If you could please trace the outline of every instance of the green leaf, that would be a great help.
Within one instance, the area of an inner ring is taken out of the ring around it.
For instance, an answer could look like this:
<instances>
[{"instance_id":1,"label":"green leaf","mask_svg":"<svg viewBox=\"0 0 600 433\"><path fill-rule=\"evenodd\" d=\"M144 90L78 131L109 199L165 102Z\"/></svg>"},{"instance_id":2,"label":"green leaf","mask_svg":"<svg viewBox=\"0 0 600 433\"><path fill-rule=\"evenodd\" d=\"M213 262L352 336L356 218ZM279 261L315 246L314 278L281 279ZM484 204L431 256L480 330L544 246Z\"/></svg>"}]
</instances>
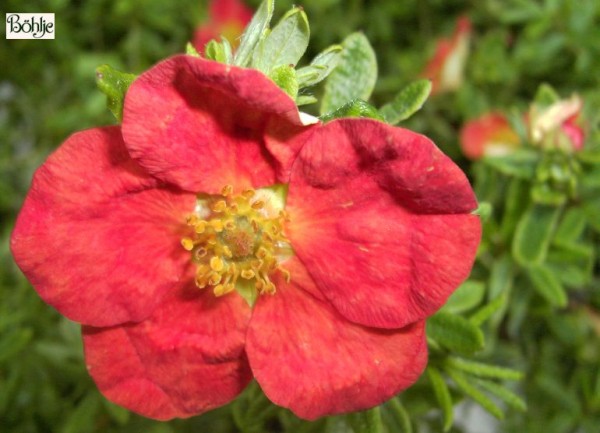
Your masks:
<instances>
[{"instance_id":1,"label":"green leaf","mask_svg":"<svg viewBox=\"0 0 600 433\"><path fill-rule=\"evenodd\" d=\"M504 293L486 305L485 305L478 310L469 318L469 322L476 326L480 326L486 321L492 317L495 313L505 307L508 297L506 293Z\"/></svg>"},{"instance_id":2,"label":"green leaf","mask_svg":"<svg viewBox=\"0 0 600 433\"><path fill-rule=\"evenodd\" d=\"M373 90L377 77L377 64L375 54L367 38L361 33L353 33L342 42L343 50L338 65L328 78L325 87L320 112L322 114L333 111L355 99L368 100Z\"/></svg>"},{"instance_id":3,"label":"green leaf","mask_svg":"<svg viewBox=\"0 0 600 433\"><path fill-rule=\"evenodd\" d=\"M99 408L99 394L95 391L90 391L81 402L77 405L76 409L68 414L65 423L59 433L81 433L92 432L95 430L95 426L89 421L94 419Z\"/></svg>"},{"instance_id":4,"label":"green leaf","mask_svg":"<svg viewBox=\"0 0 600 433\"><path fill-rule=\"evenodd\" d=\"M268 27L273 15L274 7L274 0L264 0L261 4L241 37L241 41L233 60L233 65L245 67L249 65L252 58L252 55L257 45L268 33Z\"/></svg>"},{"instance_id":5,"label":"green leaf","mask_svg":"<svg viewBox=\"0 0 600 433\"><path fill-rule=\"evenodd\" d=\"M412 433L413 429L408 412L404 406L400 401L398 397L390 399L387 403L384 404L384 408L388 409L385 413L391 415L395 429L391 429L391 425L388 430L389 432L398 433Z\"/></svg>"},{"instance_id":6,"label":"green leaf","mask_svg":"<svg viewBox=\"0 0 600 433\"><path fill-rule=\"evenodd\" d=\"M569 245L577 242L586 227L586 216L583 210L579 208L570 208L565 213L553 237L553 243L559 245Z\"/></svg>"},{"instance_id":7,"label":"green leaf","mask_svg":"<svg viewBox=\"0 0 600 433\"><path fill-rule=\"evenodd\" d=\"M538 88L535 95L534 99L534 103L542 107L546 107L551 105L559 101L560 97L554 89L550 85L546 83L542 83Z\"/></svg>"},{"instance_id":8,"label":"green leaf","mask_svg":"<svg viewBox=\"0 0 600 433\"><path fill-rule=\"evenodd\" d=\"M296 105L299 106L307 105L312 104L318 102L317 98L311 95L298 95L296 99Z\"/></svg>"},{"instance_id":9,"label":"green leaf","mask_svg":"<svg viewBox=\"0 0 600 433\"><path fill-rule=\"evenodd\" d=\"M186 48L185 53L194 57L201 57L201 55L200 54L192 44L192 43L189 42L186 44Z\"/></svg>"},{"instance_id":10,"label":"green leaf","mask_svg":"<svg viewBox=\"0 0 600 433\"><path fill-rule=\"evenodd\" d=\"M564 192L553 188L552 186L545 182L537 183L533 186L531 190L531 194L532 200L536 203L543 205L554 206L559 206L563 204L567 201L567 194Z\"/></svg>"},{"instance_id":11,"label":"green leaf","mask_svg":"<svg viewBox=\"0 0 600 433\"><path fill-rule=\"evenodd\" d=\"M380 110L380 112L387 123L392 124L396 124L410 117L421 108L428 98L431 92L432 87L431 80L423 79L411 83L396 95L392 102L383 106Z\"/></svg>"},{"instance_id":12,"label":"green leaf","mask_svg":"<svg viewBox=\"0 0 600 433\"><path fill-rule=\"evenodd\" d=\"M101 92L105 94L107 98L107 105L109 109L116 118L118 122L122 121L123 106L125 95L129 87L136 77L136 75L122 72L115 69L108 65L101 65L96 70L96 83Z\"/></svg>"},{"instance_id":13,"label":"green leaf","mask_svg":"<svg viewBox=\"0 0 600 433\"><path fill-rule=\"evenodd\" d=\"M384 431L381 415L381 411L379 407L374 408L366 411L352 413L347 415L347 419L354 433L383 433Z\"/></svg>"},{"instance_id":14,"label":"green leaf","mask_svg":"<svg viewBox=\"0 0 600 433\"><path fill-rule=\"evenodd\" d=\"M439 404L442 409L444 423L443 424L443 431L446 432L452 427L453 421L453 405L451 396L447 385L440 372L435 368L430 366L426 369L431 382L434 393Z\"/></svg>"},{"instance_id":15,"label":"green leaf","mask_svg":"<svg viewBox=\"0 0 600 433\"><path fill-rule=\"evenodd\" d=\"M514 267L514 262L508 254L504 254L493 263L490 276L489 289L489 296L490 300L508 294L512 287L515 272Z\"/></svg>"},{"instance_id":16,"label":"green leaf","mask_svg":"<svg viewBox=\"0 0 600 433\"><path fill-rule=\"evenodd\" d=\"M340 45L334 45L329 47L314 58L310 64L310 65L297 69L297 77L300 88L314 86L329 76L338 64L341 57L341 53L344 48Z\"/></svg>"},{"instance_id":17,"label":"green leaf","mask_svg":"<svg viewBox=\"0 0 600 433\"><path fill-rule=\"evenodd\" d=\"M502 238L509 242L512 238L517 224L524 210L529 202L530 192L529 193L530 184L519 178L515 177L511 179L506 193L505 206L501 222L500 233L502 234Z\"/></svg>"},{"instance_id":18,"label":"green leaf","mask_svg":"<svg viewBox=\"0 0 600 433\"><path fill-rule=\"evenodd\" d=\"M468 360L450 355L445 361L445 365L451 368L479 377L499 379L512 380L520 380L523 376L522 372L508 368L487 364L475 361Z\"/></svg>"},{"instance_id":19,"label":"green leaf","mask_svg":"<svg viewBox=\"0 0 600 433\"><path fill-rule=\"evenodd\" d=\"M25 328L23 329L17 329L13 332L4 332L0 341L0 362L3 362L11 358L24 349L31 340L33 336L33 331L29 328Z\"/></svg>"},{"instance_id":20,"label":"green leaf","mask_svg":"<svg viewBox=\"0 0 600 433\"><path fill-rule=\"evenodd\" d=\"M543 263L546 257L547 251L561 211L561 207L556 207L534 204L528 208L522 217L517 226L512 248L512 252L516 261L522 265L526 266L530 266Z\"/></svg>"},{"instance_id":21,"label":"green leaf","mask_svg":"<svg viewBox=\"0 0 600 433\"><path fill-rule=\"evenodd\" d=\"M442 310L446 312L455 314L470 310L479 304L483 299L485 292L485 285L483 282L479 281L468 280L461 285L450 297Z\"/></svg>"},{"instance_id":22,"label":"green leaf","mask_svg":"<svg viewBox=\"0 0 600 433\"><path fill-rule=\"evenodd\" d=\"M295 99L297 95L298 91L298 84L296 78L296 72L294 68L290 66L285 65L281 65L273 69L269 75L272 80L293 99Z\"/></svg>"},{"instance_id":23,"label":"green leaf","mask_svg":"<svg viewBox=\"0 0 600 433\"><path fill-rule=\"evenodd\" d=\"M527 274L537 292L552 305L558 307L564 307L567 305L568 299L566 292L557 276L545 266L535 266L527 268Z\"/></svg>"},{"instance_id":24,"label":"green leaf","mask_svg":"<svg viewBox=\"0 0 600 433\"><path fill-rule=\"evenodd\" d=\"M463 354L471 354L483 348L484 344L484 337L482 331L476 326L468 320L462 317L443 312L438 312L427 321L427 332L428 336L447 349Z\"/></svg>"},{"instance_id":25,"label":"green leaf","mask_svg":"<svg viewBox=\"0 0 600 433\"><path fill-rule=\"evenodd\" d=\"M527 406L524 400L514 393L505 387L495 382L489 381L490 380L477 379L475 383L501 400L511 407L519 411L524 412L527 410Z\"/></svg>"},{"instance_id":26,"label":"green leaf","mask_svg":"<svg viewBox=\"0 0 600 433\"><path fill-rule=\"evenodd\" d=\"M468 378L458 371L453 369L445 370L457 386L457 387L483 407L487 411L498 419L502 420L504 417L502 410L489 398L469 381Z\"/></svg>"},{"instance_id":27,"label":"green leaf","mask_svg":"<svg viewBox=\"0 0 600 433\"><path fill-rule=\"evenodd\" d=\"M231 64L233 60L232 48L228 40L223 37L221 42L214 40L209 41L205 48L205 52L206 58L222 63L227 64Z\"/></svg>"},{"instance_id":28,"label":"green leaf","mask_svg":"<svg viewBox=\"0 0 600 433\"><path fill-rule=\"evenodd\" d=\"M282 66L290 66L294 67L307 49L310 35L308 20L304 11L301 7L296 7L287 12L284 16L266 37L260 50L255 52L252 61L254 67L268 74L275 68Z\"/></svg>"},{"instance_id":29,"label":"green leaf","mask_svg":"<svg viewBox=\"0 0 600 433\"><path fill-rule=\"evenodd\" d=\"M536 166L539 160L539 156L537 152L526 149L521 149L505 156L500 156L488 157L481 159L485 164L506 175L526 179L530 179L534 178Z\"/></svg>"},{"instance_id":30,"label":"green leaf","mask_svg":"<svg viewBox=\"0 0 600 433\"><path fill-rule=\"evenodd\" d=\"M349 102L332 112L320 116L320 120L323 122L327 122L337 118L354 117L371 118L379 120L383 120L376 109L365 101L357 99Z\"/></svg>"}]
</instances>

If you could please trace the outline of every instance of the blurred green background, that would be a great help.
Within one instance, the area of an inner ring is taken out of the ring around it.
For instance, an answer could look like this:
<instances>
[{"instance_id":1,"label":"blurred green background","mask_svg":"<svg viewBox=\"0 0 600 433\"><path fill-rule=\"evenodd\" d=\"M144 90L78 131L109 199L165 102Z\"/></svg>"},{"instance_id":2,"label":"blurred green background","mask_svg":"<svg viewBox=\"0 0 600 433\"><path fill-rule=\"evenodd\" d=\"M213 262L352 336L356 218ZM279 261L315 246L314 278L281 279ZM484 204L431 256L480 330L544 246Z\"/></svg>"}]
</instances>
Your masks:
<instances>
[{"instance_id":1,"label":"blurred green background","mask_svg":"<svg viewBox=\"0 0 600 433\"><path fill-rule=\"evenodd\" d=\"M58 432L63 433L109 432L240 432L238 409L227 407L190 420L162 423L144 419L104 401L86 373L78 328L41 302L12 260L7 244L14 220L28 188L33 172L50 152L74 131L115 122L95 84L95 67L107 63L120 70L139 73L161 59L184 50L196 27L208 18L206 1L123 0L119 1L2 0L1 12L55 12L56 40L0 40L0 384L0 433ZM312 35L307 59L353 32L361 29L372 43L378 59L379 78L371 101L378 106L390 101L397 92L418 77L434 50L436 38L452 34L458 16L467 14L473 22L473 38L463 85L455 92L436 95L404 126L426 133L475 179L474 167L460 153L457 134L464 121L493 109L525 111L540 83L550 83L564 98L577 91L583 98L591 140L596 142L600 103L600 2L593 0L482 0L478 1L444 0L305 0L300 2L309 17ZM488 343L479 358L525 371L525 378L513 387L528 403L528 412L507 409L505 421L484 428L510 432L597 432L600 424L600 301L598 277L598 233L590 229L583 234L592 251L591 278L569 293L570 301L566 308L555 308L530 295L527 303L509 302L506 308L522 308L518 323L511 312L484 329ZM424 387L415 387L412 401L403 400L415 431L442 431L435 399ZM351 427L339 418L311 424L301 423L285 412L277 423L258 426L255 431L349 431ZM276 3L276 18L289 9L293 2L281 0ZM488 279L484 262L474 270L480 280ZM451 431L485 431L471 428L458 421ZM487 225L488 237L494 238L494 226ZM250 390L242 399L257 399ZM246 3L255 8L259 2L250 0Z\"/></svg>"}]
</instances>

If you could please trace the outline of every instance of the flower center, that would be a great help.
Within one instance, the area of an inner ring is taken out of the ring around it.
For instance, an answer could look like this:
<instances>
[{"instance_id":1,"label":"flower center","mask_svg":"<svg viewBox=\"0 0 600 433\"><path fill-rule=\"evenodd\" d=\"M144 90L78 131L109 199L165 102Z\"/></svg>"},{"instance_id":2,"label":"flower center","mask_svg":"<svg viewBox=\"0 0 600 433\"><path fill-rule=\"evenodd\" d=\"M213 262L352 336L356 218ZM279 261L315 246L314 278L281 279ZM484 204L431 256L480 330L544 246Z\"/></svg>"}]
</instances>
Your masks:
<instances>
[{"instance_id":1,"label":"flower center","mask_svg":"<svg viewBox=\"0 0 600 433\"><path fill-rule=\"evenodd\" d=\"M219 195L199 197L196 212L187 217L187 225L194 230L192 235L181 239L182 247L190 252L192 260L196 265L195 283L200 288L212 287L215 296L221 296L236 290L252 305L258 294L275 294L276 288L269 276L276 271L281 272L289 283L290 273L279 264L292 255L290 243L283 233L284 224L289 219L283 208L283 201L273 189L247 190L234 196L232 185L226 185Z\"/></svg>"}]
</instances>

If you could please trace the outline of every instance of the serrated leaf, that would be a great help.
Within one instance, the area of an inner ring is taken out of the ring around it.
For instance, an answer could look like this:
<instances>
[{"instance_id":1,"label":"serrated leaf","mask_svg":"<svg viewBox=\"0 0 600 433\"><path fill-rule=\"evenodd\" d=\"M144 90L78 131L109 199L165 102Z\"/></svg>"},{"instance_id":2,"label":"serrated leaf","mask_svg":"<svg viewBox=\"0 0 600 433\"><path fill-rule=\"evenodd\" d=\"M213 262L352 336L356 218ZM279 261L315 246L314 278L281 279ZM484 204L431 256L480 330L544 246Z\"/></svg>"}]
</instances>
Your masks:
<instances>
[{"instance_id":1,"label":"serrated leaf","mask_svg":"<svg viewBox=\"0 0 600 433\"><path fill-rule=\"evenodd\" d=\"M274 68L268 76L284 91L293 99L295 99L297 95L298 91L298 84L296 78L296 72L294 68L290 66L285 65L281 65L281 66Z\"/></svg>"},{"instance_id":2,"label":"serrated leaf","mask_svg":"<svg viewBox=\"0 0 600 433\"><path fill-rule=\"evenodd\" d=\"M201 57L201 55L200 54L192 44L193 43L188 42L186 45L185 53L194 57Z\"/></svg>"},{"instance_id":3,"label":"serrated leaf","mask_svg":"<svg viewBox=\"0 0 600 433\"><path fill-rule=\"evenodd\" d=\"M467 377L458 371L453 369L448 369L446 371L458 388L484 408L484 409L497 418L501 420L504 418L504 414L500 408L489 398L468 380Z\"/></svg>"},{"instance_id":4,"label":"serrated leaf","mask_svg":"<svg viewBox=\"0 0 600 433\"><path fill-rule=\"evenodd\" d=\"M274 9L274 0L264 0L259 7L242 35L240 44L233 59L233 64L235 65L244 67L249 65L252 58L252 54L257 45L267 34L270 21L271 21Z\"/></svg>"},{"instance_id":5,"label":"serrated leaf","mask_svg":"<svg viewBox=\"0 0 600 433\"><path fill-rule=\"evenodd\" d=\"M122 122L123 105L126 92L131 84L137 76L134 74L125 73L117 70L108 65L101 65L96 70L96 83L98 87L107 97L107 105L109 109L116 118L118 122Z\"/></svg>"},{"instance_id":6,"label":"serrated leaf","mask_svg":"<svg viewBox=\"0 0 600 433\"><path fill-rule=\"evenodd\" d=\"M299 87L302 88L313 86L325 79L335 68L338 64L341 57L341 53L344 48L340 45L334 45L329 47L314 58L310 64L310 65L297 69L297 75Z\"/></svg>"},{"instance_id":7,"label":"serrated leaf","mask_svg":"<svg viewBox=\"0 0 600 433\"><path fill-rule=\"evenodd\" d=\"M513 256L518 263L525 266L530 266L543 263L546 257L547 251L561 211L561 207L556 207L534 204L527 209L517 225L512 247Z\"/></svg>"},{"instance_id":8,"label":"serrated leaf","mask_svg":"<svg viewBox=\"0 0 600 433\"><path fill-rule=\"evenodd\" d=\"M441 345L452 351L464 354L471 354L483 348L484 344L484 337L482 331L476 326L468 320L462 317L443 312L438 312L427 321L427 335Z\"/></svg>"},{"instance_id":9,"label":"serrated leaf","mask_svg":"<svg viewBox=\"0 0 600 433\"><path fill-rule=\"evenodd\" d=\"M477 379L475 382L477 385L489 392L503 401L510 407L523 412L527 410L527 406L524 400L510 390L503 386L495 382L489 381L490 380Z\"/></svg>"},{"instance_id":10,"label":"serrated leaf","mask_svg":"<svg viewBox=\"0 0 600 433\"><path fill-rule=\"evenodd\" d=\"M564 307L567 305L568 299L567 295L560 281L554 273L544 266L536 266L527 268L527 274L537 293L545 299L552 305L558 307Z\"/></svg>"},{"instance_id":11,"label":"serrated leaf","mask_svg":"<svg viewBox=\"0 0 600 433\"><path fill-rule=\"evenodd\" d=\"M310 35L308 20L304 11L301 7L296 7L287 12L284 16L266 37L260 50L252 60L253 66L269 75L273 69L285 65L294 67L305 52L308 46Z\"/></svg>"},{"instance_id":12,"label":"serrated leaf","mask_svg":"<svg viewBox=\"0 0 600 433\"><path fill-rule=\"evenodd\" d=\"M375 108L363 100L353 100L334 111L320 116L320 120L323 122L327 122L339 118L356 117L367 118L371 118L379 120L383 120Z\"/></svg>"},{"instance_id":13,"label":"serrated leaf","mask_svg":"<svg viewBox=\"0 0 600 433\"><path fill-rule=\"evenodd\" d=\"M397 94L392 102L383 106L379 111L387 123L392 124L396 124L410 117L421 108L428 98L432 89L432 84L430 80L422 79L409 84Z\"/></svg>"},{"instance_id":14,"label":"serrated leaf","mask_svg":"<svg viewBox=\"0 0 600 433\"><path fill-rule=\"evenodd\" d=\"M468 280L461 285L450 297L447 301L442 310L446 312L455 314L470 310L479 304L483 299L485 292L485 285L483 282L479 281Z\"/></svg>"},{"instance_id":15,"label":"serrated leaf","mask_svg":"<svg viewBox=\"0 0 600 433\"><path fill-rule=\"evenodd\" d=\"M478 377L511 380L520 380L523 376L522 372L508 368L483 363L453 356L451 356L446 359L445 364L450 367Z\"/></svg>"},{"instance_id":16,"label":"serrated leaf","mask_svg":"<svg viewBox=\"0 0 600 433\"><path fill-rule=\"evenodd\" d=\"M427 372L438 403L442 409L443 417L443 431L446 432L452 427L453 421L453 405L451 396L447 385L440 372L435 368L431 366L427 368Z\"/></svg>"},{"instance_id":17,"label":"serrated leaf","mask_svg":"<svg viewBox=\"0 0 600 433\"><path fill-rule=\"evenodd\" d=\"M320 110L321 114L331 112L355 99L368 100L373 90L377 77L377 64L375 54L367 38L361 33L353 33L342 42L343 50L337 66L328 78L325 87Z\"/></svg>"},{"instance_id":18,"label":"serrated leaf","mask_svg":"<svg viewBox=\"0 0 600 433\"><path fill-rule=\"evenodd\" d=\"M488 157L481 159L485 164L504 174L524 179L530 179L534 178L536 166L539 160L539 156L537 152L531 150L521 149L505 156L500 156Z\"/></svg>"}]
</instances>

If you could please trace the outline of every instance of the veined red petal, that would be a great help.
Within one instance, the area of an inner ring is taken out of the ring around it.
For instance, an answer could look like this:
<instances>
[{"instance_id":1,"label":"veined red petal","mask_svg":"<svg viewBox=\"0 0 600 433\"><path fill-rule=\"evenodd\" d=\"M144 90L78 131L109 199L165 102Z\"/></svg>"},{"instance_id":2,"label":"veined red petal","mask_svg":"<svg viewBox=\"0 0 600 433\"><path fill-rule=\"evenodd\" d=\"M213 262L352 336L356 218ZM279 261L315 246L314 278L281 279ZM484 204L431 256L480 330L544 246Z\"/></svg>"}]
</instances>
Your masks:
<instances>
[{"instance_id":1,"label":"veined red petal","mask_svg":"<svg viewBox=\"0 0 600 433\"><path fill-rule=\"evenodd\" d=\"M190 56L175 56L160 63L140 76L128 90L124 106L123 135L130 153L142 166L155 176L188 191L217 194L225 184L231 184L242 189L248 187L256 188L288 181L277 177L284 161L278 161L278 155L267 150L265 143L274 127L279 131L286 125L291 129L302 127L295 103L266 76L255 70L240 68Z\"/></svg>"},{"instance_id":2,"label":"veined red petal","mask_svg":"<svg viewBox=\"0 0 600 433\"><path fill-rule=\"evenodd\" d=\"M245 332L250 314L249 307L240 296L227 296L217 299L211 292L189 287L167 297L163 303L150 318L139 323L108 328L84 327L85 356L88 369L103 394L110 400L144 416L164 420L176 417L183 418L199 414L228 403L244 389L252 377L244 351Z\"/></svg>"},{"instance_id":3,"label":"veined red petal","mask_svg":"<svg viewBox=\"0 0 600 433\"><path fill-rule=\"evenodd\" d=\"M470 272L481 235L481 225L478 217L470 214L477 206L474 194L464 173L427 138L407 130L364 119L346 119L329 123L315 130L303 148L293 168L286 207L292 219L286 231L296 253L325 297L348 319L367 326L390 328L398 328L423 319L434 313Z\"/></svg>"},{"instance_id":4,"label":"veined red petal","mask_svg":"<svg viewBox=\"0 0 600 433\"><path fill-rule=\"evenodd\" d=\"M44 300L72 320L93 326L108 326L129 321L138 321L150 315L166 293L179 285L189 263L189 257L179 244L181 229L185 229L185 214L195 206L195 196L162 187L142 170L128 155L117 127L83 131L71 136L37 171L12 235L11 246L16 262Z\"/></svg>"},{"instance_id":5,"label":"veined red petal","mask_svg":"<svg viewBox=\"0 0 600 433\"><path fill-rule=\"evenodd\" d=\"M277 292L272 296L261 296L255 306L247 336L247 353L254 376L270 400L279 405L289 408L299 417L311 420L322 416L362 410L378 405L414 383L426 367L427 351L423 321L401 329L385 330L364 327L347 321L328 302L320 301L309 294L316 288L300 286L313 284L303 269L303 265L295 258L284 266L291 271L292 279L289 285L280 277L277 282Z\"/></svg>"}]
</instances>

